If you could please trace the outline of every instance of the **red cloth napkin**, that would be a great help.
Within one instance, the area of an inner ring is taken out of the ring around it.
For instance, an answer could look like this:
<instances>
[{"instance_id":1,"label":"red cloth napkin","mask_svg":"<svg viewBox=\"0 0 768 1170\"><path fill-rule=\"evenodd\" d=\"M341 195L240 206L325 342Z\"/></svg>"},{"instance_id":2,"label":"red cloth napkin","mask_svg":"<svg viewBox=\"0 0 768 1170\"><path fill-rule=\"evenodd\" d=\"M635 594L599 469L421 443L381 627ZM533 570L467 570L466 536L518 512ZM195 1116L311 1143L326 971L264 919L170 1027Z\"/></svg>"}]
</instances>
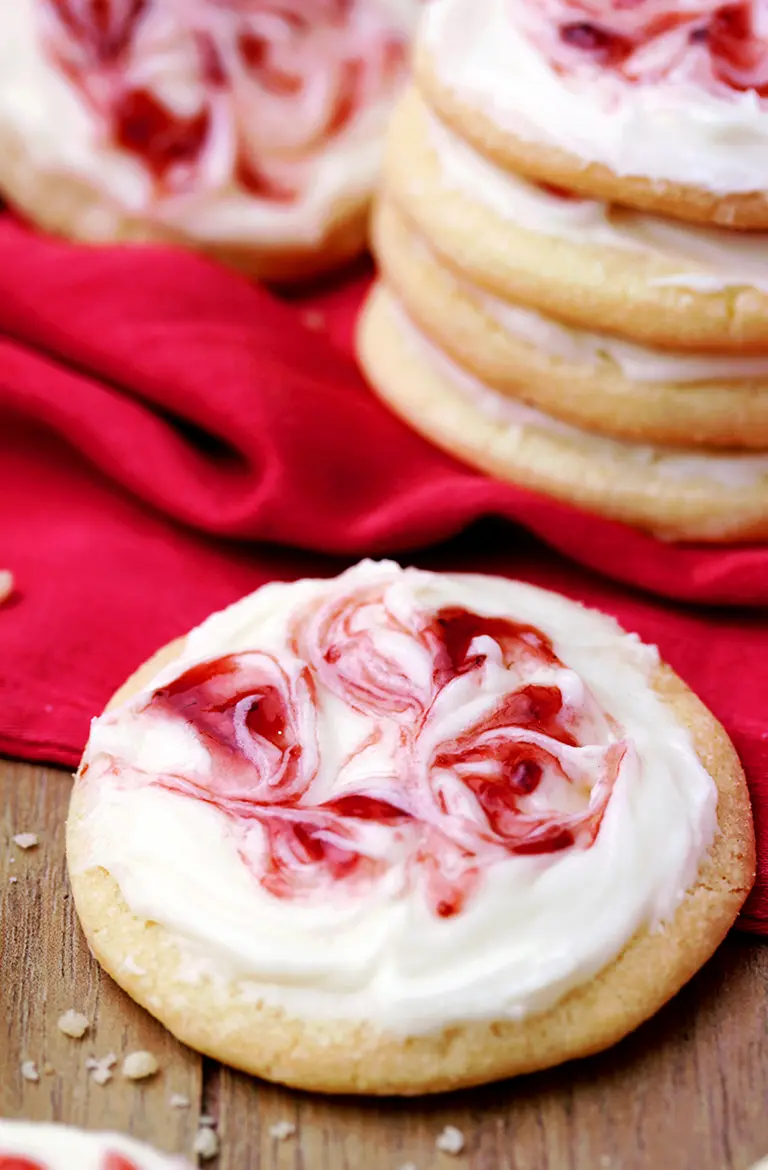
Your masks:
<instances>
[{"instance_id":1,"label":"red cloth napkin","mask_svg":"<svg viewBox=\"0 0 768 1170\"><path fill-rule=\"evenodd\" d=\"M763 849L759 884L743 924L768 934L768 622L758 612L714 611L650 599L569 564L529 535L618 580L688 602L763 605L768 601L768 549L675 546L482 477L431 448L392 417L369 393L351 357L353 319L369 278L366 272L289 304L198 257L160 249L90 250L43 238L8 217L0 217L0 565L15 572L17 592L0 611L0 752L73 765L87 736L88 721L124 677L160 644L269 578L331 573L362 554L398 553L410 563L513 574L552 587L611 612L659 649L726 724L748 769ZM414 556L406 551L447 540L480 517L503 517L526 526L487 522L442 548ZM304 553L264 546L279 541Z\"/></svg>"}]
</instances>

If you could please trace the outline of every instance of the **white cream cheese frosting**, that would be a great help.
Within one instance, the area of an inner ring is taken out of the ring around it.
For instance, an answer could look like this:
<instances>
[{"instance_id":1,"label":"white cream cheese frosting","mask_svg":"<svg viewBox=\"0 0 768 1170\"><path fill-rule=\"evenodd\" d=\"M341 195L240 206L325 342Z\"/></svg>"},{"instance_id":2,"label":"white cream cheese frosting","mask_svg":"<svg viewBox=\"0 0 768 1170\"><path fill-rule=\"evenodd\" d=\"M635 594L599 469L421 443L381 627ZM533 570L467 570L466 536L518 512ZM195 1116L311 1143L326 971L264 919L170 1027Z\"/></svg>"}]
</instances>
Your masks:
<instances>
[{"instance_id":1,"label":"white cream cheese frosting","mask_svg":"<svg viewBox=\"0 0 768 1170\"><path fill-rule=\"evenodd\" d=\"M179 941L185 978L238 979L241 993L307 1017L366 1019L403 1034L416 1034L470 1019L516 1019L547 1008L609 963L640 928L662 929L691 885L716 830L717 788L697 757L689 737L651 687L658 654L604 616L532 586L497 578L435 574L364 561L334 580L271 584L210 618L188 636L183 652L138 698L94 721L81 780L86 813L78 828L78 868L105 867L133 913L166 926ZM259 668L258 705L249 707L240 672ZM221 724L227 685L236 694L231 723ZM191 724L177 713L196 711Z\"/></svg>"},{"instance_id":2,"label":"white cream cheese frosting","mask_svg":"<svg viewBox=\"0 0 768 1170\"><path fill-rule=\"evenodd\" d=\"M467 285L468 294L488 316L516 339L533 345L548 356L577 365L595 366L606 359L612 362L626 378L637 383L654 384L664 383L679 385L702 383L735 382L768 377L768 355L750 356L681 353L649 347L619 339L611 335L582 329L559 322L532 309L501 300L474 286Z\"/></svg>"},{"instance_id":3,"label":"white cream cheese frosting","mask_svg":"<svg viewBox=\"0 0 768 1170\"><path fill-rule=\"evenodd\" d=\"M15 0L4 14L0 53L0 130L5 125L39 174L65 177L104 195L103 203L90 209L89 235L110 239L119 216L128 214L208 244L312 245L321 242L330 223L371 195L377 179L384 126L406 68L408 44L423 0L357 0L334 19L331 6L307 16L299 0L289 0L277 10L266 5L246 11L231 0L149 0L141 5L108 4L106 16L92 17L91 7L66 0ZM108 33L98 29L99 18L109 21Z\"/></svg>"},{"instance_id":4,"label":"white cream cheese frosting","mask_svg":"<svg viewBox=\"0 0 768 1170\"><path fill-rule=\"evenodd\" d=\"M768 355L736 355L698 354L651 347L623 340L612 335L568 325L527 306L520 305L493 295L446 267L440 269L440 281L459 296L463 296L513 338L537 349L549 357L576 365L587 365L592 369L608 359L628 380L640 383L686 385L701 383L736 382L765 378L768 374ZM413 234L409 242L409 248L432 264L439 262L427 241Z\"/></svg>"},{"instance_id":5,"label":"white cream cheese frosting","mask_svg":"<svg viewBox=\"0 0 768 1170\"><path fill-rule=\"evenodd\" d=\"M23 1160L28 1159L37 1170L190 1170L189 1164L180 1158L164 1155L125 1135L109 1132L88 1132L68 1126L11 1120L0 1120L0 1165L4 1158L19 1159L18 1170L22 1170Z\"/></svg>"},{"instance_id":6,"label":"white cream cheese frosting","mask_svg":"<svg viewBox=\"0 0 768 1170\"><path fill-rule=\"evenodd\" d=\"M570 51L565 59L562 45L555 51L556 23L593 23L601 27L667 11L704 15L704 22L719 5L705 0L675 6L648 0L629 5L530 0L484 0L481 17L475 0L434 0L424 18L423 41L438 77L468 108L480 111L502 129L522 139L560 149L588 163L601 163L617 174L688 184L720 195L768 190L768 100L755 88L716 84L695 59L706 52L706 41L677 44L669 62L670 35L636 54L632 74L619 75L601 64L600 55ZM764 4L746 5L754 15L756 42L765 45L768 21Z\"/></svg>"},{"instance_id":7,"label":"white cream cheese frosting","mask_svg":"<svg viewBox=\"0 0 768 1170\"><path fill-rule=\"evenodd\" d=\"M654 256L670 266L669 274L652 279L652 284L684 287L704 292L715 292L726 288L752 287L768 293L768 233L738 233L721 228L692 225L591 200L557 193L505 171L490 162L435 117L422 110L431 146L437 156L445 188L454 190L523 229L582 245L612 248Z\"/></svg>"},{"instance_id":8,"label":"white cream cheese frosting","mask_svg":"<svg viewBox=\"0 0 768 1170\"><path fill-rule=\"evenodd\" d=\"M736 492L758 486L768 480L768 454L712 452L640 443L598 435L555 418L520 400L508 396L488 386L461 367L428 340L399 303L392 303L400 332L413 349L485 415L503 422L513 430L527 429L558 436L582 450L587 447L593 457L614 466L620 471L646 471L664 479L689 482L688 487L700 482L719 484L724 489Z\"/></svg>"}]
</instances>

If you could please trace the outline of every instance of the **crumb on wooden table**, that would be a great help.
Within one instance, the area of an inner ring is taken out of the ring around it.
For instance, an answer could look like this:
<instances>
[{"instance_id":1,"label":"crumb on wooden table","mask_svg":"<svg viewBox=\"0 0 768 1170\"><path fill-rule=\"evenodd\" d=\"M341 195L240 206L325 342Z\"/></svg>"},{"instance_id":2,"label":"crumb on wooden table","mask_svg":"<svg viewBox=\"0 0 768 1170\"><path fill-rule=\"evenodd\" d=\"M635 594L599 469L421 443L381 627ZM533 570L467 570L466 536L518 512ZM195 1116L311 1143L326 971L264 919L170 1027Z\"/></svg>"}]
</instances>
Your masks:
<instances>
[{"instance_id":1,"label":"crumb on wooden table","mask_svg":"<svg viewBox=\"0 0 768 1170\"><path fill-rule=\"evenodd\" d=\"M269 1128L269 1133L272 1138L278 1141L284 1141L295 1135L296 1131L296 1124L286 1120L282 1120L272 1124Z\"/></svg>"},{"instance_id":2,"label":"crumb on wooden table","mask_svg":"<svg viewBox=\"0 0 768 1170\"><path fill-rule=\"evenodd\" d=\"M112 1070L117 1062L117 1058L112 1052L100 1059L93 1057L87 1058L85 1065L86 1069L90 1072L92 1080L97 1084L103 1086L107 1084L112 1078Z\"/></svg>"},{"instance_id":3,"label":"crumb on wooden table","mask_svg":"<svg viewBox=\"0 0 768 1170\"><path fill-rule=\"evenodd\" d=\"M159 1063L153 1054L145 1050L137 1050L127 1055L124 1059L122 1067L122 1075L129 1080L142 1080L154 1076L159 1070Z\"/></svg>"},{"instance_id":4,"label":"crumb on wooden table","mask_svg":"<svg viewBox=\"0 0 768 1170\"><path fill-rule=\"evenodd\" d=\"M14 835L12 839L15 845L23 850L28 850L37 847L39 843L39 837L36 833L27 832Z\"/></svg>"},{"instance_id":5,"label":"crumb on wooden table","mask_svg":"<svg viewBox=\"0 0 768 1170\"><path fill-rule=\"evenodd\" d=\"M171 1108L178 1109L184 1109L189 1108L191 1103L189 1097L178 1093L172 1093L169 1099L169 1104Z\"/></svg>"},{"instance_id":6,"label":"crumb on wooden table","mask_svg":"<svg viewBox=\"0 0 768 1170\"><path fill-rule=\"evenodd\" d=\"M64 1034L73 1039L81 1039L87 1031L90 1025L87 1017L73 1008L70 1008L61 1015L57 1022L58 1029Z\"/></svg>"},{"instance_id":7,"label":"crumb on wooden table","mask_svg":"<svg viewBox=\"0 0 768 1170\"><path fill-rule=\"evenodd\" d=\"M202 1124L196 1135L193 1148L194 1153L203 1160L208 1160L217 1156L220 1149L220 1144L219 1139L214 1129L208 1126Z\"/></svg>"},{"instance_id":8,"label":"crumb on wooden table","mask_svg":"<svg viewBox=\"0 0 768 1170\"><path fill-rule=\"evenodd\" d=\"M435 1143L436 1147L440 1152L452 1155L458 1155L463 1151L465 1143L464 1135L461 1130L454 1126L447 1124L438 1136Z\"/></svg>"},{"instance_id":9,"label":"crumb on wooden table","mask_svg":"<svg viewBox=\"0 0 768 1170\"><path fill-rule=\"evenodd\" d=\"M43 1066L43 1072L45 1076L51 1076L55 1074L55 1068L50 1062L46 1061Z\"/></svg>"},{"instance_id":10,"label":"crumb on wooden table","mask_svg":"<svg viewBox=\"0 0 768 1170\"><path fill-rule=\"evenodd\" d=\"M20 1069L22 1078L26 1081L32 1083L37 1083L40 1079L40 1075L36 1063L31 1060L26 1060L21 1063Z\"/></svg>"}]
</instances>

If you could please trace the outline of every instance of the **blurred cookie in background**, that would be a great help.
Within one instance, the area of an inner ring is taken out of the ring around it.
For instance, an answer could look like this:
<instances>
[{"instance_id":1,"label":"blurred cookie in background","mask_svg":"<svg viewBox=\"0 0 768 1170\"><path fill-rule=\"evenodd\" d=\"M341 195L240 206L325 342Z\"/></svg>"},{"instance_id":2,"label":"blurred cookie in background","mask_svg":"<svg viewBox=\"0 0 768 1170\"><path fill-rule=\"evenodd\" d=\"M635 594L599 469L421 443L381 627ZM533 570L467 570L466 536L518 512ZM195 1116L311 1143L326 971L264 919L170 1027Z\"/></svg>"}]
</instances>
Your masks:
<instances>
[{"instance_id":1,"label":"blurred cookie in background","mask_svg":"<svg viewBox=\"0 0 768 1170\"><path fill-rule=\"evenodd\" d=\"M408 71L410 41L423 0L107 0L97 5L80 0L19 0L4 13L0 55L0 194L40 227L87 243L174 242L202 249L253 275L267 280L292 281L332 269L365 248L369 202L378 177L382 138L390 109Z\"/></svg>"}]
</instances>

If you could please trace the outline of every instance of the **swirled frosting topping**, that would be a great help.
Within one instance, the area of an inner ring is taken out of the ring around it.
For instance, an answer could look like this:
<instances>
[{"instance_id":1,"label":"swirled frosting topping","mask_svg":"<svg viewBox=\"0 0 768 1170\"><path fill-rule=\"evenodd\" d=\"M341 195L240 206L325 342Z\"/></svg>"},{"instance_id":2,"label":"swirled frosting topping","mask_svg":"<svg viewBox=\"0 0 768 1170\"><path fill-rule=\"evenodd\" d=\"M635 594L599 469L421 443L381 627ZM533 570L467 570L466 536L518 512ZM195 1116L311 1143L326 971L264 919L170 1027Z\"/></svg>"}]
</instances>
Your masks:
<instances>
[{"instance_id":1,"label":"swirled frosting topping","mask_svg":"<svg viewBox=\"0 0 768 1170\"><path fill-rule=\"evenodd\" d=\"M636 0L628 4L612 0L537 0L526 11L531 14L530 30L533 38L558 71L599 73L609 71L631 84L653 85L664 82L698 86L729 100L736 93L752 92L757 98L768 98L768 4L763 0L741 0L735 3L724 3L720 0L694 0L690 3L671 3L667 0Z\"/></svg>"},{"instance_id":2,"label":"swirled frosting topping","mask_svg":"<svg viewBox=\"0 0 768 1170\"><path fill-rule=\"evenodd\" d=\"M185 238L217 245L318 246L332 227L360 208L372 195L378 175L383 134L392 103L406 73L408 50L422 0L16 0L4 16L0 53L0 128L40 177L65 178L78 191L102 196L78 201L79 229L89 238L112 239L126 216L158 225Z\"/></svg>"},{"instance_id":3,"label":"swirled frosting topping","mask_svg":"<svg viewBox=\"0 0 768 1170\"><path fill-rule=\"evenodd\" d=\"M483 868L515 854L551 853L572 847L588 848L593 841L628 743L613 731L590 694L565 670L544 634L506 618L481 616L458 607L398 611L397 591L385 582L319 601L298 612L292 623L289 658L252 651L196 665L155 693L146 713L180 720L195 729L214 765L206 774L158 779L169 790L203 795L241 826L244 854L264 888L277 897L326 897L329 882L351 893L398 867L405 885L424 886L431 910L444 918L457 913L482 877ZM350 711L366 732L339 763L336 777L322 776L322 747L316 697L320 689Z\"/></svg>"},{"instance_id":4,"label":"swirled frosting topping","mask_svg":"<svg viewBox=\"0 0 768 1170\"><path fill-rule=\"evenodd\" d=\"M164 670L148 691L95 721L82 774L88 798L89 865L103 865L114 875L131 908L171 927L280 1002L309 995L314 1009L344 1014L373 1011L389 1024L418 1029L448 1018L525 1012L562 994L562 978L582 978L605 961L605 932L625 943L643 919L663 918L682 896L713 830L714 785L647 682L654 654L617 631L610 621L538 589L490 578L448 577L365 562L334 580L268 586L191 632L180 660ZM675 824L658 874L636 873L637 888L572 950L557 943L557 955L531 969L529 932L570 934L570 893L559 903L559 881L579 887L616 861L617 835L629 845L619 868L636 856L635 827L625 811L674 741L674 759L661 764L663 800L673 803ZM635 692L613 703L610 658L618 647ZM196 852L205 859L206 891L191 897L196 913L178 902L180 875L189 900ZM575 644L597 638L595 681L568 657ZM659 729L632 726L647 702L672 740L647 748ZM213 893L221 906L215 921L204 913ZM446 957L461 938L470 951ZM439 1003L433 1002L434 978L444 985ZM308 946L318 931L331 947Z\"/></svg>"},{"instance_id":5,"label":"swirled frosting topping","mask_svg":"<svg viewBox=\"0 0 768 1170\"><path fill-rule=\"evenodd\" d=\"M229 181L258 198L281 203L300 199L312 159L346 131L369 108L392 97L404 74L408 40L384 4L361 0L98 0L43 0L44 43L53 60L78 88L101 125L102 133L152 172L158 192L179 192L197 186L221 186Z\"/></svg>"},{"instance_id":6,"label":"swirled frosting topping","mask_svg":"<svg viewBox=\"0 0 768 1170\"><path fill-rule=\"evenodd\" d=\"M0 1170L190 1170L189 1164L180 1158L162 1155L149 1147L121 1134L115 1133L87 1132L73 1127L22 1121L0 1120Z\"/></svg>"},{"instance_id":7,"label":"swirled frosting topping","mask_svg":"<svg viewBox=\"0 0 768 1170\"><path fill-rule=\"evenodd\" d=\"M696 0L485 0L482 22L477 20L474 0L433 0L423 17L423 44L437 77L467 108L480 110L500 128L530 142L555 147L582 160L604 164L616 173L682 183L720 194L760 192L767 188L765 154L768 131L768 8L765 0L738 0L734 3Z\"/></svg>"}]
</instances>

